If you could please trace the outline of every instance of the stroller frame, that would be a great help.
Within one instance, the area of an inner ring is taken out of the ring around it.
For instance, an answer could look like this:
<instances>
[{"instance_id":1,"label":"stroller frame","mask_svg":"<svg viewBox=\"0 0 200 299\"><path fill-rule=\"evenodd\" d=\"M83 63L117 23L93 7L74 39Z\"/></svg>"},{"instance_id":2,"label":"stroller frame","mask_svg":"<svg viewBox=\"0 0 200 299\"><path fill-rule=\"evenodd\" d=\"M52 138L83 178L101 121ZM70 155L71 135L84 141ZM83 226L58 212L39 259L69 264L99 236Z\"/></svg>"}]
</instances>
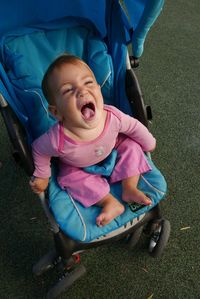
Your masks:
<instances>
[{"instance_id":1,"label":"stroller frame","mask_svg":"<svg viewBox=\"0 0 200 299\"><path fill-rule=\"evenodd\" d=\"M48 192L40 194L41 204L50 224L53 235L55 248L51 250L38 261L33 267L33 273L38 276L42 274L48 270L58 266L61 271L61 277L57 283L48 291L47 298L56 298L86 272L85 267L80 264L80 258L79 253L86 250L122 239L126 239L128 247L132 249L138 242L143 232L148 235L150 240L149 247L149 252L152 257L160 257L168 241L170 233L170 222L162 217L159 204L143 215L124 225L118 232L111 233L98 239L96 239L91 242L83 242L77 241L64 234L60 227L56 222L48 205ZM13 157L25 170L29 177L32 175L34 168L31 153L26 141L26 134L18 118L3 95L0 92L0 110L8 132L13 148ZM133 68L139 66L139 60L133 56L129 57L127 54L126 69L126 87L127 97L136 118L146 126L148 126L148 122L152 117L150 106L145 106L140 86Z\"/></svg>"}]
</instances>

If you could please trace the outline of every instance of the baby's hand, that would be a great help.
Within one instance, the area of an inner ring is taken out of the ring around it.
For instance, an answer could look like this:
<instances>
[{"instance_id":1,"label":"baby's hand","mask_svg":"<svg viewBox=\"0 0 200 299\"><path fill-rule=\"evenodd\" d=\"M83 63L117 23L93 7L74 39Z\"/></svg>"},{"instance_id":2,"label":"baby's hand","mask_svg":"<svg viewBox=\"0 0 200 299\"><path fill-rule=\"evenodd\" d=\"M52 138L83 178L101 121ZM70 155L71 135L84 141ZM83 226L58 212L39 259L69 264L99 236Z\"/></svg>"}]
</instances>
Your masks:
<instances>
[{"instance_id":1,"label":"baby's hand","mask_svg":"<svg viewBox=\"0 0 200 299\"><path fill-rule=\"evenodd\" d=\"M149 150L149 152L153 152L155 150L156 146L156 140L155 143L154 147Z\"/></svg>"},{"instance_id":2,"label":"baby's hand","mask_svg":"<svg viewBox=\"0 0 200 299\"><path fill-rule=\"evenodd\" d=\"M49 180L49 178L41 178L35 177L34 179L29 181L29 185L30 185L33 192L37 194L39 194L43 192L47 188Z\"/></svg>"}]
</instances>

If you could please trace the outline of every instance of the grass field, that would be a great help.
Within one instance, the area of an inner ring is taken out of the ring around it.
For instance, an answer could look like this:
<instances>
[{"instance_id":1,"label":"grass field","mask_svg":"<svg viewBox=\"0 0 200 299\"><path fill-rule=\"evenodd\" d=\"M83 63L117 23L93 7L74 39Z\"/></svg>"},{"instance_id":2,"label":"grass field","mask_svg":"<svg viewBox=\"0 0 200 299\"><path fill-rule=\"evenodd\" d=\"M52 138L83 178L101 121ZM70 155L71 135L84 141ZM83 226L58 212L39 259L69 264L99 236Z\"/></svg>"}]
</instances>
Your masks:
<instances>
[{"instance_id":1,"label":"grass field","mask_svg":"<svg viewBox=\"0 0 200 299\"><path fill-rule=\"evenodd\" d=\"M200 182L199 178L200 168L200 86L199 82L200 74L200 41L199 37L200 27L199 19L200 11L200 4L199 0L188 1L184 0L169 1L167 0L161 15L150 33L146 42L144 54L140 62L140 66L136 72L145 96L145 102L151 105L154 117L151 130L157 139L157 148L153 156L154 161L165 176L168 183L168 197L161 205L162 213L171 223L172 231L168 245L161 259L150 258L146 249L146 241L143 237L133 251L128 250L124 244L115 244L94 249L82 255L82 261L88 270L87 275L82 278L65 294L60 297L64 299L98 299L103 298L126 299L200 299L200 224ZM19 299L45 298L45 292L56 277L55 273L49 272L39 279L32 276L32 266L48 249L53 243L51 234L37 198L29 191L28 180L23 171L16 166L10 156L10 144L1 117L0 119L0 160L4 163L0 169L0 215L1 219L0 238L0 298Z\"/></svg>"}]
</instances>

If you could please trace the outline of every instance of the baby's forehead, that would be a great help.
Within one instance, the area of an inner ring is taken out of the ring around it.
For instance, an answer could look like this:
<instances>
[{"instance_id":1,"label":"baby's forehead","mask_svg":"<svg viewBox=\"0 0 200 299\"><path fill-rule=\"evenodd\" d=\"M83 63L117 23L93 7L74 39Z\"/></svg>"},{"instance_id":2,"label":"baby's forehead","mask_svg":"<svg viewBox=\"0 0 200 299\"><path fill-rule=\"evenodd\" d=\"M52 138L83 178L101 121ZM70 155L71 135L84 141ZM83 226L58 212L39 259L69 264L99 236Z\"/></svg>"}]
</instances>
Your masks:
<instances>
[{"instance_id":1,"label":"baby's forehead","mask_svg":"<svg viewBox=\"0 0 200 299\"><path fill-rule=\"evenodd\" d=\"M94 75L94 74L92 70L90 68L85 62L77 60L78 61L70 62L66 62L62 64L64 65L61 65L61 69L62 67L65 68L72 67L77 68L77 67L81 69L83 71L87 72L87 73L92 75L93 77Z\"/></svg>"},{"instance_id":2,"label":"baby's forehead","mask_svg":"<svg viewBox=\"0 0 200 299\"><path fill-rule=\"evenodd\" d=\"M71 74L73 78L72 72L73 73L72 68L77 69L78 69L78 74L82 77L90 77L94 79L96 82L96 80L95 76L93 72L87 64L81 61L77 61L73 62L69 61L71 62L64 62L61 64L55 67L52 73L51 78L53 79L60 77L61 74L69 73L71 71L72 73ZM69 72L68 71L69 69Z\"/></svg>"}]
</instances>

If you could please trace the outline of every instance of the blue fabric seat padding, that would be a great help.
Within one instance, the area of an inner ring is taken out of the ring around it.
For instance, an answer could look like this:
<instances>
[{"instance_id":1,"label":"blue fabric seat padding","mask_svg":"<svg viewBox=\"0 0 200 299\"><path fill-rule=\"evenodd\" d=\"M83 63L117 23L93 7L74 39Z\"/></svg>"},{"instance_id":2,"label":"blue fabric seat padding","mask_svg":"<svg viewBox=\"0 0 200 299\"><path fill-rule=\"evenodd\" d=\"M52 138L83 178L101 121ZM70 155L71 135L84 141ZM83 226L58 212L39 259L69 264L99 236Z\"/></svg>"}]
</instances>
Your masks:
<instances>
[{"instance_id":1,"label":"blue fabric seat padding","mask_svg":"<svg viewBox=\"0 0 200 299\"><path fill-rule=\"evenodd\" d=\"M133 219L149 211L154 206L158 204L164 197L167 189L166 182L163 176L150 159L149 162L153 170L141 176L138 188L143 191L153 202L152 206L143 206L138 209L137 205L135 212L133 207L123 203L121 200L121 183L111 184L111 193L121 202L125 205L125 212L110 223L103 227L97 227L95 220L101 209L95 205L88 208L84 208L80 203L72 199L66 192L61 190L56 181L56 175L52 175L51 183L49 187L50 207L58 224L59 224L62 231L75 240L84 242L88 242L107 234L117 229Z\"/></svg>"},{"instance_id":2,"label":"blue fabric seat padding","mask_svg":"<svg viewBox=\"0 0 200 299\"><path fill-rule=\"evenodd\" d=\"M1 59L6 66L7 74L17 96L21 102L28 119L28 126L27 131L31 134L30 139L31 141L38 137L49 129L49 127L55 123L55 119L48 113L47 106L47 102L42 93L41 88L41 82L44 74L50 63L58 56L65 52L76 55L86 61L92 69L101 87L105 102L110 105L113 101L113 82L114 78L112 60L110 56L107 52L107 47L105 43L99 39L95 33L89 28L84 26L76 25L70 20L62 20L55 23L48 28L43 29L29 28L13 32L4 37L0 45L1 49Z\"/></svg>"}]
</instances>

